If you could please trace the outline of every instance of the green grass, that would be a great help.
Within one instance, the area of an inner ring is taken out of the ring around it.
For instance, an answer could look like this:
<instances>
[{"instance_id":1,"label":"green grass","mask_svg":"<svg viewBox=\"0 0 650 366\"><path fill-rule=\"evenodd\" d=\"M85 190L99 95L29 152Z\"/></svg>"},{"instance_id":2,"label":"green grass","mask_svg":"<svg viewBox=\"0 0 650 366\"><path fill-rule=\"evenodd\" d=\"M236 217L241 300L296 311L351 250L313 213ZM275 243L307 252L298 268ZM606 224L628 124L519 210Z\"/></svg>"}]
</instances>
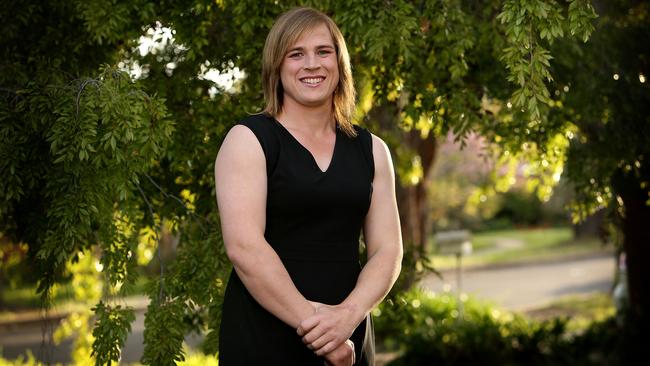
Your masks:
<instances>
[{"instance_id":1,"label":"green grass","mask_svg":"<svg viewBox=\"0 0 650 366\"><path fill-rule=\"evenodd\" d=\"M540 248L557 245L572 240L572 234L571 228L565 227L557 227L553 228L525 229L504 230L483 232L473 235L472 239L473 245L476 251L486 250L496 246L499 239L506 238L525 242L528 248Z\"/></svg>"},{"instance_id":2,"label":"green grass","mask_svg":"<svg viewBox=\"0 0 650 366\"><path fill-rule=\"evenodd\" d=\"M529 310L525 314L531 318L537 320L546 320L560 317L565 318L569 318L568 329L575 331L579 331L587 327L594 322L598 321L602 321L616 314L616 310L612 299L609 294L599 293L585 295L573 295L560 299L540 308Z\"/></svg>"},{"instance_id":3,"label":"green grass","mask_svg":"<svg viewBox=\"0 0 650 366\"><path fill-rule=\"evenodd\" d=\"M463 266L471 266L494 265L534 260L549 260L574 255L611 251L612 247L604 247L600 241L596 238L580 240L574 240L571 227L558 227L554 228L523 229L515 230L503 230L477 233L472 235L473 253L462 258ZM435 268L441 270L455 267L457 259L453 256L433 255L432 260Z\"/></svg>"}]
</instances>

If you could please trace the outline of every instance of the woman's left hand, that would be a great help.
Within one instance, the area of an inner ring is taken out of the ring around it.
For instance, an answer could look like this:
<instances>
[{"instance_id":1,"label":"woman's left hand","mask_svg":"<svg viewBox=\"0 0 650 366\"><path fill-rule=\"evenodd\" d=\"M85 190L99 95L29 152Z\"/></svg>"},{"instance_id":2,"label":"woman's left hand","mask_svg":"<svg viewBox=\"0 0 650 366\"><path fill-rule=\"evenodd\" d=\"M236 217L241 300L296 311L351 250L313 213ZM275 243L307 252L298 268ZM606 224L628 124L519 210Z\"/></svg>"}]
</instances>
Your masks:
<instances>
[{"instance_id":1,"label":"woman's left hand","mask_svg":"<svg viewBox=\"0 0 650 366\"><path fill-rule=\"evenodd\" d=\"M315 302L311 302L316 311L313 315L303 320L297 329L297 333L301 336L304 343L320 357L332 351L348 339L361 321L358 316L352 308L342 305L329 305Z\"/></svg>"},{"instance_id":2,"label":"woman's left hand","mask_svg":"<svg viewBox=\"0 0 650 366\"><path fill-rule=\"evenodd\" d=\"M331 352L324 355L325 359L325 366L350 366L354 365L356 361L355 348L354 343L348 339L337 348Z\"/></svg>"}]
</instances>

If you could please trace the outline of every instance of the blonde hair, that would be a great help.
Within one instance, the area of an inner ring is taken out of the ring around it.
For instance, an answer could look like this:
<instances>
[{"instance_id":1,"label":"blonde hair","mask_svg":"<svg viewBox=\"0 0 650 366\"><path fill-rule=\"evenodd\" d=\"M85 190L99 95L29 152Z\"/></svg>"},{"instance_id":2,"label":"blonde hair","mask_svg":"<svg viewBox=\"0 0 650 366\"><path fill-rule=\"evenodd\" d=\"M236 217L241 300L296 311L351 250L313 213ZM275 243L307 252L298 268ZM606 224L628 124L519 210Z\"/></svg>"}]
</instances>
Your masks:
<instances>
[{"instance_id":1,"label":"blonde hair","mask_svg":"<svg viewBox=\"0 0 650 366\"><path fill-rule=\"evenodd\" d=\"M337 55L339 74L339 81L333 96L333 108L334 116L340 128L349 136L356 136L356 132L352 124L352 119L355 108L355 98L356 94L351 70L350 59L344 39L340 30L330 17L323 13L312 8L301 7L290 10L281 15L276 21L267 36L263 52L262 65L262 79L265 104L264 112L276 117L283 107L283 90L280 77L280 70L284 57L289 49L305 32L323 24L328 28L334 43Z\"/></svg>"}]
</instances>

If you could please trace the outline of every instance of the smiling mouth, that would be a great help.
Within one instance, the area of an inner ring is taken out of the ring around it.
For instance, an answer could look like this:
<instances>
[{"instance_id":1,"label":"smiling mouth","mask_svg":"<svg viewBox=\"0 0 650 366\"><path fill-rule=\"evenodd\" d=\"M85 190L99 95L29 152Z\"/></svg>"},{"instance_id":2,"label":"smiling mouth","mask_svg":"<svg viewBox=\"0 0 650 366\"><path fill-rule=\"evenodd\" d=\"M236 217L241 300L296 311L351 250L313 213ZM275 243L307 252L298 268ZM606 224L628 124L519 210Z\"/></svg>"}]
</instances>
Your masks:
<instances>
[{"instance_id":1,"label":"smiling mouth","mask_svg":"<svg viewBox=\"0 0 650 366\"><path fill-rule=\"evenodd\" d=\"M304 83L311 85L316 85L320 83L325 80L325 77L319 76L317 77L310 77L300 78L299 80Z\"/></svg>"}]
</instances>

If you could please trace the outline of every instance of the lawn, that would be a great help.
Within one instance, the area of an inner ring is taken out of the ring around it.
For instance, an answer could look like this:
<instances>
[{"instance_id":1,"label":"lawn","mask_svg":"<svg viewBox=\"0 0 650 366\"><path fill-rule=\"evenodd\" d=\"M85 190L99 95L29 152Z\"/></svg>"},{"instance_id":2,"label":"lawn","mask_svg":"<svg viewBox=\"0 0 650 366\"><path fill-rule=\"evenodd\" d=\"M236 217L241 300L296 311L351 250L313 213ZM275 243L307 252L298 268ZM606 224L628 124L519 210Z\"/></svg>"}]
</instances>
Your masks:
<instances>
[{"instance_id":1,"label":"lawn","mask_svg":"<svg viewBox=\"0 0 650 366\"><path fill-rule=\"evenodd\" d=\"M597 238L574 240L571 227L546 228L503 230L477 233L472 235L471 239L473 250L471 254L462 258L463 266L475 266L498 265L527 261L550 260L559 259L563 257L611 252L614 248L610 245L605 245ZM431 258L436 269L441 270L451 268L456 265L456 257L448 255L434 255Z\"/></svg>"},{"instance_id":2,"label":"lawn","mask_svg":"<svg viewBox=\"0 0 650 366\"><path fill-rule=\"evenodd\" d=\"M553 302L543 307L526 311L525 314L531 318L537 320L549 320L555 318L569 318L568 329L575 331L579 331L586 328L595 321L602 321L616 314L613 300L609 294L601 293L595 293L586 295L576 295L568 296Z\"/></svg>"}]
</instances>

